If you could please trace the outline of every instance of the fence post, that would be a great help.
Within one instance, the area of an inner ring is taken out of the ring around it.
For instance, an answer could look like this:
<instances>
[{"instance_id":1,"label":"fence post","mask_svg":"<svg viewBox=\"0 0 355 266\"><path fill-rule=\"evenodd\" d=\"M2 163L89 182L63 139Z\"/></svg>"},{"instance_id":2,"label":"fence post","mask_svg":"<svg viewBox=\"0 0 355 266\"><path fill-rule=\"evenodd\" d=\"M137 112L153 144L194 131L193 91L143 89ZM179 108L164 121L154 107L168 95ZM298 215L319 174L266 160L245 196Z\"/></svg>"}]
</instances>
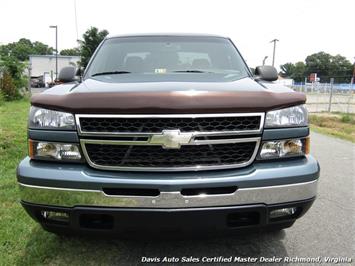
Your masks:
<instances>
[{"instance_id":1,"label":"fence post","mask_svg":"<svg viewBox=\"0 0 355 266\"><path fill-rule=\"evenodd\" d=\"M306 89L307 77L305 77L304 84L304 91L306 94L307 90Z\"/></svg>"},{"instance_id":2,"label":"fence post","mask_svg":"<svg viewBox=\"0 0 355 266\"><path fill-rule=\"evenodd\" d=\"M332 99L333 91L334 78L331 78L330 81L330 94L329 99L328 112L331 112Z\"/></svg>"},{"instance_id":3,"label":"fence post","mask_svg":"<svg viewBox=\"0 0 355 266\"><path fill-rule=\"evenodd\" d=\"M32 96L31 80L31 75L32 75L31 71L32 69L30 64L28 67L28 87L29 95Z\"/></svg>"}]
</instances>

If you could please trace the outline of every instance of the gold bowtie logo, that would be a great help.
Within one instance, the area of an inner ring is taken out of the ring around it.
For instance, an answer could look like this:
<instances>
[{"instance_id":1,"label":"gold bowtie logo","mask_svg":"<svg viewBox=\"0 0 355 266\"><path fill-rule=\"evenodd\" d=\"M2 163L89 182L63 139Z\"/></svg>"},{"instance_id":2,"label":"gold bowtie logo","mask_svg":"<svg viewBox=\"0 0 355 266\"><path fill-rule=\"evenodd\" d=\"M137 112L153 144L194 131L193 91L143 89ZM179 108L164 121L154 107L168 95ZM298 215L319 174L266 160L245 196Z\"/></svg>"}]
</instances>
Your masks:
<instances>
[{"instance_id":1,"label":"gold bowtie logo","mask_svg":"<svg viewBox=\"0 0 355 266\"><path fill-rule=\"evenodd\" d=\"M151 144L156 144L161 145L166 149L180 149L181 145L185 145L190 143L191 139L192 139L193 133L183 133L182 134L180 130L163 130L161 134L157 134L152 136L149 142Z\"/></svg>"}]
</instances>

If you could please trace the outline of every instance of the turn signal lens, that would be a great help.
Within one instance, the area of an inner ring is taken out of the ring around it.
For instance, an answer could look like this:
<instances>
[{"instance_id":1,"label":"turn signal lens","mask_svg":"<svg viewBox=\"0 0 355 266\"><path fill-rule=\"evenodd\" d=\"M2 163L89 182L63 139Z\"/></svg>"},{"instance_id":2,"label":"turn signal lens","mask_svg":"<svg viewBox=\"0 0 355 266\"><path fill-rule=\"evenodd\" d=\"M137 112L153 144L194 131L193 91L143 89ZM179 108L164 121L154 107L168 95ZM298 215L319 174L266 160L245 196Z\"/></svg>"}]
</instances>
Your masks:
<instances>
[{"instance_id":1,"label":"turn signal lens","mask_svg":"<svg viewBox=\"0 0 355 266\"><path fill-rule=\"evenodd\" d=\"M29 138L28 145L28 154L31 159L34 159L33 146L33 141L30 139Z\"/></svg>"},{"instance_id":2,"label":"turn signal lens","mask_svg":"<svg viewBox=\"0 0 355 266\"><path fill-rule=\"evenodd\" d=\"M309 154L310 152L310 137L306 137L308 138L305 138L305 152L304 150L305 154Z\"/></svg>"}]
</instances>

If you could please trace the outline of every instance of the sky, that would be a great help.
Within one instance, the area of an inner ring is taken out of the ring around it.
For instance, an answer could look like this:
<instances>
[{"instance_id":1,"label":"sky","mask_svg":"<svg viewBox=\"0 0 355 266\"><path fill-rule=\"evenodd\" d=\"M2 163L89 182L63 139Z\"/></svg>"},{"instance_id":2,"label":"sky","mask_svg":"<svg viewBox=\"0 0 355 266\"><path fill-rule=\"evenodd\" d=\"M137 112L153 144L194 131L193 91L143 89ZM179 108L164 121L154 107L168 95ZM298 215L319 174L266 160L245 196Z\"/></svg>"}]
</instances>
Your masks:
<instances>
[{"instance_id":1,"label":"sky","mask_svg":"<svg viewBox=\"0 0 355 266\"><path fill-rule=\"evenodd\" d=\"M55 33L48 25L58 25L58 46L59 50L76 46L78 38L91 26L106 29L113 35L136 33L208 33L231 37L251 68L261 64L264 57L268 56L265 64L271 64L272 58L273 44L269 42L277 37L278 41L276 49L275 66L288 62L304 61L306 56L320 51L324 51L333 55L340 54L347 57L353 63L355 59L355 0L223 0L90 0L0 0L0 45L16 41L21 38L27 38L33 41L40 41L54 47L55 43ZM75 4L77 13L77 28L75 17Z\"/></svg>"}]
</instances>

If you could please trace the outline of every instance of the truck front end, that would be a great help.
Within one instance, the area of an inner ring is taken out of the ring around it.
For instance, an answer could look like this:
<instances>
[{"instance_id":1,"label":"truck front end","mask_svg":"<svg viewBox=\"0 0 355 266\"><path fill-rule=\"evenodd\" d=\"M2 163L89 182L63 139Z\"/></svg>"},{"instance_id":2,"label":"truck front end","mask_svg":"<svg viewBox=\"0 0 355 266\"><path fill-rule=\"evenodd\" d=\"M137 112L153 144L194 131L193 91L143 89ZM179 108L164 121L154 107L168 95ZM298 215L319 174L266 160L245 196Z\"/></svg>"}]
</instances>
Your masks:
<instances>
[{"instance_id":1,"label":"truck front end","mask_svg":"<svg viewBox=\"0 0 355 266\"><path fill-rule=\"evenodd\" d=\"M21 193L21 202L26 211L47 230L58 233L75 233L109 235L113 233L191 231L233 231L257 228L288 228L309 209L316 197L319 168L317 161L309 154L310 146L308 119L304 95L276 86L270 82L263 83L254 79L237 51L228 38L209 36L126 36L105 40L92 60L82 83L57 86L43 94L33 97L29 118L28 142L29 154L18 166L17 175ZM103 62L107 63L118 46L121 54L114 60L115 68L99 69ZM216 71L217 66L223 69L218 48L229 58L228 71ZM163 51L167 61L152 66L157 51ZM238 67L238 73L230 71ZM147 70L141 70L142 63ZM208 44L202 49L201 43Z\"/></svg>"}]
</instances>

